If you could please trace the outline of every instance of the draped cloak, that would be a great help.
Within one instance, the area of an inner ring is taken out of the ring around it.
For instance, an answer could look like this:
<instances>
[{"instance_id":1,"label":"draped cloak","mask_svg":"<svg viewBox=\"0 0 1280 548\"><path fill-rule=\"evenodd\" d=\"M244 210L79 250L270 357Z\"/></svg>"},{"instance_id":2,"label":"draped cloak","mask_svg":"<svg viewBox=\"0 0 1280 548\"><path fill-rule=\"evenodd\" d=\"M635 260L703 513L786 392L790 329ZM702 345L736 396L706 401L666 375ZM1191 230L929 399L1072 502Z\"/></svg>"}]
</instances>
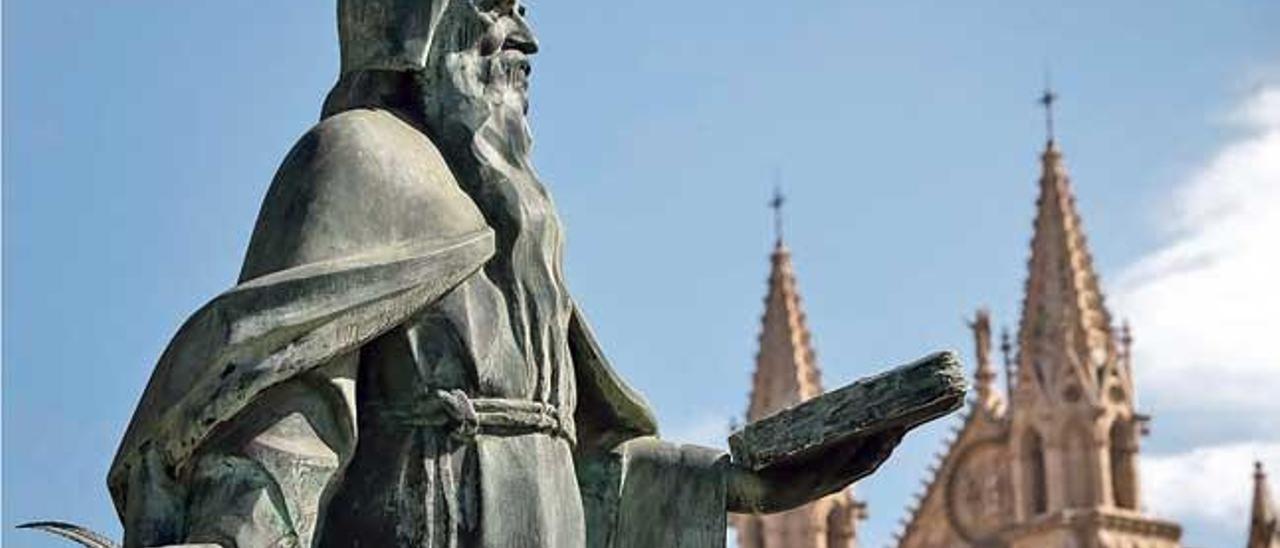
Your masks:
<instances>
[{"instance_id":1,"label":"draped cloak","mask_svg":"<svg viewBox=\"0 0 1280 548\"><path fill-rule=\"evenodd\" d=\"M108 483L130 547L203 542L232 546L330 546L715 547L725 542L724 457L719 451L661 443L651 409L608 365L580 311L568 300L562 370L538 373L508 387L502 383L529 373L476 371L503 362L506 319L483 269L495 252L494 234L428 137L385 109L355 109L328 117L304 136L286 158L265 199L239 285L210 301L186 321L160 358L112 464ZM392 530L373 530L383 519ZM551 381L553 388L528 391Z\"/></svg>"}]
</instances>

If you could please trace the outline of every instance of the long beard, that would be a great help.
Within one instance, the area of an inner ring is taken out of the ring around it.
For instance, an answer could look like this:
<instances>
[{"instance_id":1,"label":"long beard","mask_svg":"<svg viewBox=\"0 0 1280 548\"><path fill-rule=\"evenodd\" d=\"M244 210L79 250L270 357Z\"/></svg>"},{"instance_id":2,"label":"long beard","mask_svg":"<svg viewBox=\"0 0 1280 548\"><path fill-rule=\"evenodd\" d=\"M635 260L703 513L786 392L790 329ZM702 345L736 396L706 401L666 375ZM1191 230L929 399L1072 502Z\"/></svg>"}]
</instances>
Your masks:
<instances>
[{"instance_id":1,"label":"long beard","mask_svg":"<svg viewBox=\"0 0 1280 548\"><path fill-rule=\"evenodd\" d=\"M426 124L465 192L471 196L498 234L499 244L514 244L524 226L523 219L531 202L550 201L531 162L532 139L527 117L527 65L522 56L501 53L486 57L470 52L461 52L447 57L439 70L426 72L428 80L423 83Z\"/></svg>"},{"instance_id":2,"label":"long beard","mask_svg":"<svg viewBox=\"0 0 1280 548\"><path fill-rule=\"evenodd\" d=\"M488 277L506 294L518 341L531 331L540 331L533 324L559 316L555 311L564 301L561 227L553 204L531 163L532 140L526 114L524 58L499 54L487 58L459 53L447 71L448 82L437 80L423 90L433 90L426 98L427 125L464 191L471 197L496 233L497 252L484 269Z\"/></svg>"}]
</instances>

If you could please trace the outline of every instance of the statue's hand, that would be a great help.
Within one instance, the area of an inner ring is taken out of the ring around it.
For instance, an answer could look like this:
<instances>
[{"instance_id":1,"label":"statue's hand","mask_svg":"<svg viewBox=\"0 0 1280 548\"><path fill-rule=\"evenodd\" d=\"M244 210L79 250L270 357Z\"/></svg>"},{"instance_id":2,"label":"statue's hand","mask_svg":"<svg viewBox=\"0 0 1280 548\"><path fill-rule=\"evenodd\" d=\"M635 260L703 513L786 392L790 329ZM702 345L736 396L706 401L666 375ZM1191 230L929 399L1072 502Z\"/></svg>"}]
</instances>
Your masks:
<instances>
[{"instance_id":1,"label":"statue's hand","mask_svg":"<svg viewBox=\"0 0 1280 548\"><path fill-rule=\"evenodd\" d=\"M963 371L954 353L940 352L886 372L861 379L847 386L811 399L749 424L729 437L732 456L727 482L727 506L730 511L760 513L777 512L798 506L836 491L873 472L891 453L907 430L947 414L962 406L966 389Z\"/></svg>"},{"instance_id":2,"label":"statue's hand","mask_svg":"<svg viewBox=\"0 0 1280 548\"><path fill-rule=\"evenodd\" d=\"M890 455L907 431L903 428L891 430L836 446L805 459L756 471L731 463L727 479L727 510L736 513L770 513L784 511L807 503L844 488L853 482L874 472Z\"/></svg>"}]
</instances>

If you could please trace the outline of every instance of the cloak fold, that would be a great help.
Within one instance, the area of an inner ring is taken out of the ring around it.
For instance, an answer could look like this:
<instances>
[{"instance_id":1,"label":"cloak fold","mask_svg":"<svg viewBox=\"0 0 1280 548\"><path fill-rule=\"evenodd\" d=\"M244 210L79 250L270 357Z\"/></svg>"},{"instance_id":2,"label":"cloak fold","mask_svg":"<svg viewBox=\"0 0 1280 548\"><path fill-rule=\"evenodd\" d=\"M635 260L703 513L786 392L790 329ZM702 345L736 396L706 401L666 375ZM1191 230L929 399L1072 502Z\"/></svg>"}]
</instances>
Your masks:
<instances>
[{"instance_id":1,"label":"cloak fold","mask_svg":"<svg viewBox=\"0 0 1280 548\"><path fill-rule=\"evenodd\" d=\"M493 252L493 233L486 229L460 238L443 241L410 242L357 256L293 268L244 283L217 297L194 314L177 333L157 365L114 462L108 481L120 511L124 513L124 489L131 469L146 457L172 468L176 477L197 446L219 425L231 419L264 391L362 345L401 323L475 272Z\"/></svg>"}]
</instances>

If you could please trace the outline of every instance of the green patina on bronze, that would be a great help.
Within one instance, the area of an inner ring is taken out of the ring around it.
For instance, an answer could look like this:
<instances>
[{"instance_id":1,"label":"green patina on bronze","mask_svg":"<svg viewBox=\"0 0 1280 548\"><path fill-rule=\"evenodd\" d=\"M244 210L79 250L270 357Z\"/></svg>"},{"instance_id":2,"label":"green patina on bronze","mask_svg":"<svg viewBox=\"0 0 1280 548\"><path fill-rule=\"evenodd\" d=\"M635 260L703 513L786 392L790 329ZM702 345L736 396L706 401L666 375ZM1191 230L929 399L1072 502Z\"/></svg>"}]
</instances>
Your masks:
<instances>
[{"instance_id":1,"label":"green patina on bronze","mask_svg":"<svg viewBox=\"0 0 1280 548\"><path fill-rule=\"evenodd\" d=\"M282 164L263 203L237 286L211 301L182 326L159 361L110 470L108 482L124 527L126 547L158 546L639 548L724 546L727 512L772 512L792 508L842 488L877 469L908 429L957 407L964 384L953 356L945 355L852 385L756 424L734 437L735 458L718 450L663 442L649 404L614 371L563 281L563 230L549 194L532 167L526 111L530 57L539 49L519 4L510 0L339 0L342 75L324 104L322 120L299 140ZM41 524L92 547L106 541L57 524Z\"/></svg>"}]
</instances>

